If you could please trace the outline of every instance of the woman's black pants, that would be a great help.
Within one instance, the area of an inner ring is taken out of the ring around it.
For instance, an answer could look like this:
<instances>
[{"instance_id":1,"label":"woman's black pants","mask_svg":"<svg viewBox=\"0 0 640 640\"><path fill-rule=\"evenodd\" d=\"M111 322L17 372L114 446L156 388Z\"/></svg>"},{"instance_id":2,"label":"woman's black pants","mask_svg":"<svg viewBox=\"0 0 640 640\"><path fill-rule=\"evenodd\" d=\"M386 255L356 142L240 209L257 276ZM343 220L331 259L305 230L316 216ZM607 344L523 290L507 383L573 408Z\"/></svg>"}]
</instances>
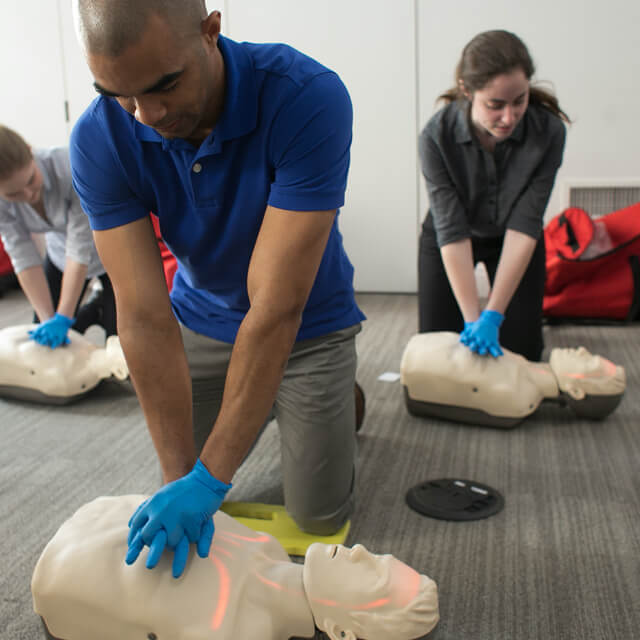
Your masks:
<instances>
[{"instance_id":1,"label":"woman's black pants","mask_svg":"<svg viewBox=\"0 0 640 640\"><path fill-rule=\"evenodd\" d=\"M76 320L72 328L80 333L84 333L90 325L98 325L103 327L107 337L117 334L115 299L112 284L105 272L99 278L102 285L102 290L98 296L89 299L86 304L79 306L90 280L85 281L79 300L74 313ZM46 255L43 264L44 273L48 283L54 308L57 308L60 296L62 283L62 273L51 261L48 255ZM34 323L41 321L34 312Z\"/></svg>"}]
</instances>

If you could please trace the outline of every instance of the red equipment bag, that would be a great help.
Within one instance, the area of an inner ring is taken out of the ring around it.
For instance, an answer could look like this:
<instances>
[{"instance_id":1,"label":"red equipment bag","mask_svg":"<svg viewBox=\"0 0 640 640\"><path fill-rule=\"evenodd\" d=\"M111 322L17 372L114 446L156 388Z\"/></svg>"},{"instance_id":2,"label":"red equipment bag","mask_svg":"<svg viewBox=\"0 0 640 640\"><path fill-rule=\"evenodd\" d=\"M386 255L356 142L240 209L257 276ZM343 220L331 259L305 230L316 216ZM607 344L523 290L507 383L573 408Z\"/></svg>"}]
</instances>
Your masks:
<instances>
[{"instance_id":1,"label":"red equipment bag","mask_svg":"<svg viewBox=\"0 0 640 640\"><path fill-rule=\"evenodd\" d=\"M177 270L177 262L175 257L164 243L161 234L159 219L155 214L150 213L150 215L161 255L165 277L165 278L169 291L171 291L173 282L174 275Z\"/></svg>"},{"instance_id":2,"label":"red equipment bag","mask_svg":"<svg viewBox=\"0 0 640 640\"><path fill-rule=\"evenodd\" d=\"M584 209L569 208L551 220L544 229L546 252L546 276L543 311L547 319L566 320L577 319L631 321L637 319L640 308L640 202L593 220Z\"/></svg>"}]
</instances>

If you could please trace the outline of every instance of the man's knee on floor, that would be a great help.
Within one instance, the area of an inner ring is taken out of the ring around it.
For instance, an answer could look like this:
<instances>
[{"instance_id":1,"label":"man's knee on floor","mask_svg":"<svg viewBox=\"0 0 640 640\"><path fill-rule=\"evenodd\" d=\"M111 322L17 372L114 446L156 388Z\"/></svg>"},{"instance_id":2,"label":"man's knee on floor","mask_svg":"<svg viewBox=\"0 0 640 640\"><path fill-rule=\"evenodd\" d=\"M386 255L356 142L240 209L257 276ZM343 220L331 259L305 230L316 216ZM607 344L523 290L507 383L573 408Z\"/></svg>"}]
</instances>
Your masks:
<instances>
[{"instance_id":1,"label":"man's knee on floor","mask_svg":"<svg viewBox=\"0 0 640 640\"><path fill-rule=\"evenodd\" d=\"M353 510L353 497L351 494L348 500L337 510L330 514L323 514L315 513L309 510L300 510L290 514L300 529L306 533L322 536L328 536L333 535L340 531L349 519Z\"/></svg>"}]
</instances>

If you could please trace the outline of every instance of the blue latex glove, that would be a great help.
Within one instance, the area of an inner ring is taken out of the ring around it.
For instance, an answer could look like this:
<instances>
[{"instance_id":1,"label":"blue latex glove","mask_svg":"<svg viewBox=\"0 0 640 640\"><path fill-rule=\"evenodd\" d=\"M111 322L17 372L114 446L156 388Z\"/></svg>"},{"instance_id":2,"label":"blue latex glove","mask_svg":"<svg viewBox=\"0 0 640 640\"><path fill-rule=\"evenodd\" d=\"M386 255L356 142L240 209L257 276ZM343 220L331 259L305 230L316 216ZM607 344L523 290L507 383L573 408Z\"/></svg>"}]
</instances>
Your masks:
<instances>
[{"instance_id":1,"label":"blue latex glove","mask_svg":"<svg viewBox=\"0 0 640 640\"><path fill-rule=\"evenodd\" d=\"M460 335L460 341L464 344L466 344L466 340L468 340L470 333L470 329L474 323L472 322L466 322L465 320L464 324L464 328Z\"/></svg>"},{"instance_id":2,"label":"blue latex glove","mask_svg":"<svg viewBox=\"0 0 640 640\"><path fill-rule=\"evenodd\" d=\"M498 357L504 354L500 347L498 338L499 334L499 329L505 317L500 312L492 310L484 310L476 322L470 323L465 323L465 328L460 336L460 342L466 345L473 351L481 355L485 355L489 354L494 357Z\"/></svg>"},{"instance_id":3,"label":"blue latex glove","mask_svg":"<svg viewBox=\"0 0 640 640\"><path fill-rule=\"evenodd\" d=\"M69 344L69 340L67 336L67 332L75 322L75 318L70 318L59 313L55 313L53 317L43 322L35 329L29 331L28 333L31 338L41 345L48 346L53 349L61 345Z\"/></svg>"},{"instance_id":4,"label":"blue latex glove","mask_svg":"<svg viewBox=\"0 0 640 640\"><path fill-rule=\"evenodd\" d=\"M174 551L173 568L173 575L175 579L182 574L187 561L190 543L197 543L197 551L200 557L204 558L208 556L214 532L213 516L219 508L232 485L223 483L212 476L202 462L198 459L191 472L185 476L166 485L150 498L140 505L129 521L128 550L126 557L126 564L134 563L145 545L150 547L146 564L147 568L151 569L155 567L166 547Z\"/></svg>"}]
</instances>

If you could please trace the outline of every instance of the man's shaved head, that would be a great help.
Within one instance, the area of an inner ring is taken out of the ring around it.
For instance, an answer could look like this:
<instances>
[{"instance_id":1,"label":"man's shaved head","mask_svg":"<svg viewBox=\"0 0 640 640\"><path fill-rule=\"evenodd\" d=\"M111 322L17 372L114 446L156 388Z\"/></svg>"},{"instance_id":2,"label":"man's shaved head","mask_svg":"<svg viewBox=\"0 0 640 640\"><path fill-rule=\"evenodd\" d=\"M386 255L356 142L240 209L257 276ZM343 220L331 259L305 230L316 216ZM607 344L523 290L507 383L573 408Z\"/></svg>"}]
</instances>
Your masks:
<instances>
[{"instance_id":1,"label":"man's shaved head","mask_svg":"<svg viewBox=\"0 0 640 640\"><path fill-rule=\"evenodd\" d=\"M113 57L117 57L130 46L138 41L145 30L151 16L156 15L163 19L173 30L175 34L182 37L199 33L201 21L207 17L207 11L204 0L74 0L76 27L79 39L86 52Z\"/></svg>"}]
</instances>

